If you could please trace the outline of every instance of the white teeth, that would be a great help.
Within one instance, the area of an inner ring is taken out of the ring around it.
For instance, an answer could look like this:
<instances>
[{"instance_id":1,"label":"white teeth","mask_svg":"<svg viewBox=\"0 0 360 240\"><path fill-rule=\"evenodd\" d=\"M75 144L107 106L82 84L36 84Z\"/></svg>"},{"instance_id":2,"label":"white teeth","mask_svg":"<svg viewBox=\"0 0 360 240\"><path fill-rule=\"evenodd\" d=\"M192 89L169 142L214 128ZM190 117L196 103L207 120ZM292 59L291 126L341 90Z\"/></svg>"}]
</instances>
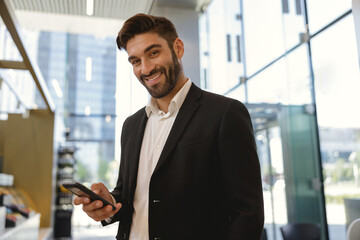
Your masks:
<instances>
[{"instance_id":1,"label":"white teeth","mask_svg":"<svg viewBox=\"0 0 360 240\"><path fill-rule=\"evenodd\" d=\"M158 74L153 77L149 79L147 79L147 81L151 81L159 77L161 74Z\"/></svg>"}]
</instances>

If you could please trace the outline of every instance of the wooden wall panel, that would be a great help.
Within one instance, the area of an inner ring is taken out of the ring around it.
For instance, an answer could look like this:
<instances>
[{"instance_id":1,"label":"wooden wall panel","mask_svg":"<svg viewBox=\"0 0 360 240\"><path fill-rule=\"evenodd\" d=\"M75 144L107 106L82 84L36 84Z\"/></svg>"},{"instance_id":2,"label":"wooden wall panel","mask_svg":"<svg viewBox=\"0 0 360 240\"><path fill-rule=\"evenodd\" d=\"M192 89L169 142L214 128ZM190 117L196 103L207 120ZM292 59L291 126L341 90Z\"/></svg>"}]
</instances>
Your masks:
<instances>
[{"instance_id":1,"label":"wooden wall panel","mask_svg":"<svg viewBox=\"0 0 360 240\"><path fill-rule=\"evenodd\" d=\"M31 110L28 118L24 120L21 114L9 114L4 136L6 140L4 143L3 172L14 175L14 186L23 190L28 194L35 205L37 212L41 213L41 227L50 227L50 223L52 218L51 213L53 186L53 168L54 126L54 115L47 110Z\"/></svg>"}]
</instances>

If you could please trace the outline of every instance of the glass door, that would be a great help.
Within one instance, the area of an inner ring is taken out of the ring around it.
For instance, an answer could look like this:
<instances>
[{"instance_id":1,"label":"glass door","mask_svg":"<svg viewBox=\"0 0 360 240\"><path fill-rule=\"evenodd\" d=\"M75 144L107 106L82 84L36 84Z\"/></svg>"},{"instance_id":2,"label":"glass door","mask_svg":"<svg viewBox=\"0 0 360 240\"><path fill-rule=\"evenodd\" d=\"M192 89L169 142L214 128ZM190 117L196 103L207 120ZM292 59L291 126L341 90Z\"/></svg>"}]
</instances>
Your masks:
<instances>
[{"instance_id":1,"label":"glass door","mask_svg":"<svg viewBox=\"0 0 360 240\"><path fill-rule=\"evenodd\" d=\"M283 156L280 130L279 126L273 126L255 133L258 146L258 151L261 165L263 184L263 190L265 214L265 228L267 232L268 239L281 239L279 228L287 223L287 209L285 189Z\"/></svg>"}]
</instances>

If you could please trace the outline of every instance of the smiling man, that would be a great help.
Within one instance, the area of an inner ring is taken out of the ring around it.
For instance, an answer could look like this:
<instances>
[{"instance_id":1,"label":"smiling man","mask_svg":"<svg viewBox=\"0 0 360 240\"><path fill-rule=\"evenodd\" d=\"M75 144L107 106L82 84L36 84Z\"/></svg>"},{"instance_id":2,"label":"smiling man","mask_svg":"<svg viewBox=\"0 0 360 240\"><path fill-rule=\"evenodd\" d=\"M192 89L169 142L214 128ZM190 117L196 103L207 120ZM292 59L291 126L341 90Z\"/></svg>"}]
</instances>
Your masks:
<instances>
[{"instance_id":1,"label":"smiling man","mask_svg":"<svg viewBox=\"0 0 360 240\"><path fill-rule=\"evenodd\" d=\"M73 200L76 205L83 204L83 210L92 218L106 225L119 221L117 239L146 240L150 239L199 240L253 240L260 239L264 218L260 168L249 113L243 104L233 99L203 91L195 85L185 76L181 62L184 52L184 44L179 38L173 24L166 18L142 14L137 14L126 21L118 34L117 43L119 48L127 51L135 75L151 96L149 104L127 119L123 126L121 141L121 161L117 185L111 193L102 183L92 184L92 190L108 200L116 203L116 211L98 201L91 202L88 198L78 197Z\"/></svg>"}]
</instances>

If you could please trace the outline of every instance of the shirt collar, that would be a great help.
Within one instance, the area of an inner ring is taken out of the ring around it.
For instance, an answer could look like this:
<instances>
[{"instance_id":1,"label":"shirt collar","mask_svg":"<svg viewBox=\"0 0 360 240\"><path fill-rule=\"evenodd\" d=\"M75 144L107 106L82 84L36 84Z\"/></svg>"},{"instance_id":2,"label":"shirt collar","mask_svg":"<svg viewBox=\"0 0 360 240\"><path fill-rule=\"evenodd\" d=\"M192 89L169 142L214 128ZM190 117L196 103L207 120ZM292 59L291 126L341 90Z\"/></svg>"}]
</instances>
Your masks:
<instances>
[{"instance_id":1,"label":"shirt collar","mask_svg":"<svg viewBox=\"0 0 360 240\"><path fill-rule=\"evenodd\" d=\"M190 89L192 83L190 79L188 79L181 89L180 89L170 102L169 109L168 107L168 112L169 116L180 109ZM161 114L162 112L158 107L157 103L155 98L151 97L145 109L148 118L151 114L152 113L157 114Z\"/></svg>"}]
</instances>

